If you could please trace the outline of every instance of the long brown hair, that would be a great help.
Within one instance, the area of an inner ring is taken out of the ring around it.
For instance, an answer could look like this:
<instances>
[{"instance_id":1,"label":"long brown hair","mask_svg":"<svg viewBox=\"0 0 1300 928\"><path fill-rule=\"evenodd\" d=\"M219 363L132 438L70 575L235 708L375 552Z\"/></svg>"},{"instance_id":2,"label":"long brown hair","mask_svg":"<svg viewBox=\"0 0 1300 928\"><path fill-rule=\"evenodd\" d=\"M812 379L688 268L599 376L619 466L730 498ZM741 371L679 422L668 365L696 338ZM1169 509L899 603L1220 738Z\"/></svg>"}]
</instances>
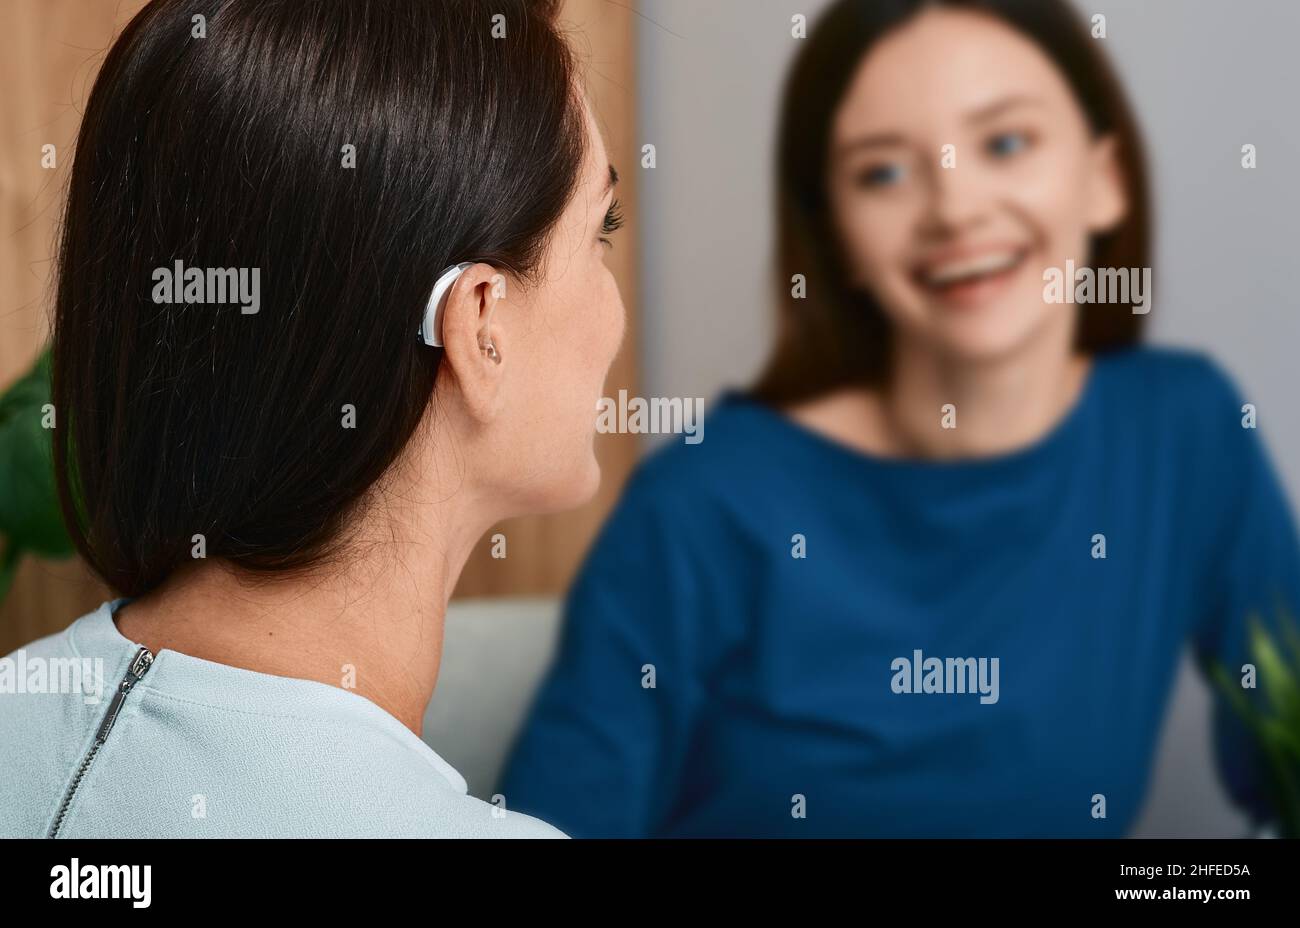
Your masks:
<instances>
[{"instance_id":1,"label":"long brown hair","mask_svg":"<svg viewBox=\"0 0 1300 928\"><path fill-rule=\"evenodd\" d=\"M1149 267L1150 240L1148 183L1140 133L1118 78L1083 24L1064 0L840 0L820 18L797 58L785 83L779 121L776 194L777 250L773 283L778 305L777 343L752 393L771 405L787 405L848 385L878 385L886 379L890 357L890 325L875 297L850 286L830 215L825 184L826 160L833 117L864 56L883 36L927 8L942 7L992 14L1036 43L1063 72L1095 135L1114 133L1129 209L1120 226L1093 239L1091 262L1100 267ZM1082 351L1099 352L1137 342L1144 316L1132 312L1131 303L1093 305L1080 321L1076 340ZM802 273L808 283L804 298L791 298L792 277Z\"/></svg>"}]
</instances>

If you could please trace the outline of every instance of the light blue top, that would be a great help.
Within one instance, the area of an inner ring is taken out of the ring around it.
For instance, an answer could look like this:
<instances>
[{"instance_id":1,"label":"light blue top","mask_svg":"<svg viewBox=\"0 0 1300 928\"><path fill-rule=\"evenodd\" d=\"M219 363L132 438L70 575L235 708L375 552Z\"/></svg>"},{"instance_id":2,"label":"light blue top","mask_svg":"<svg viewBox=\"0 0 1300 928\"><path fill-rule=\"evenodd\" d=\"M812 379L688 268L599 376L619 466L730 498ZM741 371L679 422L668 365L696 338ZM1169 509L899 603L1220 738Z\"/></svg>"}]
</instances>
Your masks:
<instances>
[{"instance_id":1,"label":"light blue top","mask_svg":"<svg viewBox=\"0 0 1300 928\"><path fill-rule=\"evenodd\" d=\"M62 632L30 644L0 661L0 837L165 837L565 837L557 829L524 814L503 810L468 795L465 779L410 730L378 706L353 692L316 682L274 676L224 665L164 649L117 702L121 707L110 724L116 694L142 649L119 633L111 614L126 598L106 602Z\"/></svg>"}]
</instances>

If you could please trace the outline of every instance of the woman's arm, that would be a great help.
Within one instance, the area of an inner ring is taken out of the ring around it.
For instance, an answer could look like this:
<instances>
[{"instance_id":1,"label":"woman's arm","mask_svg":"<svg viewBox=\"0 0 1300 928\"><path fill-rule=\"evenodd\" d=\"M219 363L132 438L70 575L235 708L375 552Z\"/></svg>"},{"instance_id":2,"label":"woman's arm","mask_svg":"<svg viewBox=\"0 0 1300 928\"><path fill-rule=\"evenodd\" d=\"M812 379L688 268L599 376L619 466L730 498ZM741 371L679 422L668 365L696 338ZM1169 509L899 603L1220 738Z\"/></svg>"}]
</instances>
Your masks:
<instances>
[{"instance_id":1,"label":"woman's arm","mask_svg":"<svg viewBox=\"0 0 1300 928\"><path fill-rule=\"evenodd\" d=\"M644 465L633 477L615 511L599 535L567 599L565 621L557 657L538 694L509 759L500 789L508 807L537 816L575 837L635 837L652 835L671 807L686 762L690 733L701 697L695 667L701 625L695 606L694 577L685 536L691 523L680 511L684 505L670 482L653 479Z\"/></svg>"},{"instance_id":2,"label":"woman's arm","mask_svg":"<svg viewBox=\"0 0 1300 928\"><path fill-rule=\"evenodd\" d=\"M1216 424L1217 447L1209 449L1215 460L1214 478L1207 492L1217 497L1217 505L1206 508L1206 516L1215 527L1206 576L1208 587L1203 617L1196 631L1195 645L1202 668L1208 672L1215 663L1223 668L1231 686L1242 686L1243 665L1255 662L1250 650L1250 621L1257 619L1275 640L1282 643L1285 620L1300 621L1300 547L1291 508L1256 428L1242 428L1243 399L1229 377L1212 368L1214 386L1208 411ZM1244 722L1216 685L1214 704L1215 748L1219 771L1231 798L1258 822L1274 817L1266 796L1267 772L1260 767L1257 749ZM1254 689L1241 690L1250 701L1262 707L1266 702L1257 666Z\"/></svg>"}]
</instances>

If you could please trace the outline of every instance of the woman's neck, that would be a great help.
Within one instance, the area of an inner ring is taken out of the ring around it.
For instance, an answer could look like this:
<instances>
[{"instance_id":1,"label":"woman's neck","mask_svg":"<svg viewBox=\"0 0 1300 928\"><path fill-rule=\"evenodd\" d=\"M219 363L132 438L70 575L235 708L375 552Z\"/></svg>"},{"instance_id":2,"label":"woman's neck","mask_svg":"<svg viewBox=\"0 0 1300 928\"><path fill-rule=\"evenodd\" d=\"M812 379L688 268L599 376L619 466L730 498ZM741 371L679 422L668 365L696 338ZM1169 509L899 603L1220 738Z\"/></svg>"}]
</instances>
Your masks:
<instances>
[{"instance_id":1,"label":"woman's neck","mask_svg":"<svg viewBox=\"0 0 1300 928\"><path fill-rule=\"evenodd\" d=\"M215 662L278 676L311 680L351 690L387 711L418 736L439 672L446 604L471 549L493 520L469 505L453 506L445 496L437 506L413 506L398 523L390 506L385 506L382 529L376 512L347 550L357 552L337 566L305 576L280 575L273 578L238 573L221 560L198 560L173 574L162 586L119 609L119 632L155 652L167 649Z\"/></svg>"},{"instance_id":2,"label":"woman's neck","mask_svg":"<svg viewBox=\"0 0 1300 928\"><path fill-rule=\"evenodd\" d=\"M1068 412L1084 388L1091 362L1088 357L1072 353L1069 339L1033 346L1001 359L972 363L950 360L900 339L895 355L894 376L876 400L891 444L910 456L943 459L971 458L1002 454L1026 447L1046 435Z\"/></svg>"},{"instance_id":3,"label":"woman's neck","mask_svg":"<svg viewBox=\"0 0 1300 928\"><path fill-rule=\"evenodd\" d=\"M891 379L883 389L844 389L789 410L796 421L852 447L880 456L942 460L985 457L1016 451L1045 436L1071 410L1086 382L1091 362L1089 358L1072 352L1072 332L1056 333L1003 358L976 362L955 359L904 337L895 338Z\"/></svg>"}]
</instances>

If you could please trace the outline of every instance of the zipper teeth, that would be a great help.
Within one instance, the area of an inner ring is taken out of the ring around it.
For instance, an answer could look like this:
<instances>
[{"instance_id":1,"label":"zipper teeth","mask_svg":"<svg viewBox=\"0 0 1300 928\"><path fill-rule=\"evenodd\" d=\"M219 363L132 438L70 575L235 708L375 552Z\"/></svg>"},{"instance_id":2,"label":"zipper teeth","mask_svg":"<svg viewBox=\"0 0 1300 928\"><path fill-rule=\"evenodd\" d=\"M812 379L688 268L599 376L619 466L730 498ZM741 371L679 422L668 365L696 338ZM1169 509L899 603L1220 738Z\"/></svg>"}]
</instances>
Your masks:
<instances>
[{"instance_id":1,"label":"zipper teeth","mask_svg":"<svg viewBox=\"0 0 1300 928\"><path fill-rule=\"evenodd\" d=\"M68 813L72 801L82 781L113 726L127 696L137 682L147 673L153 662L153 654L146 648L141 647L129 665L126 673L116 690L97 732L96 738L82 761L61 802L49 832L48 838L56 838Z\"/></svg>"},{"instance_id":2,"label":"zipper teeth","mask_svg":"<svg viewBox=\"0 0 1300 928\"><path fill-rule=\"evenodd\" d=\"M95 756L102 742L96 741L83 760L61 803L48 837L53 838L57 837L70 806L71 801Z\"/></svg>"}]
</instances>

